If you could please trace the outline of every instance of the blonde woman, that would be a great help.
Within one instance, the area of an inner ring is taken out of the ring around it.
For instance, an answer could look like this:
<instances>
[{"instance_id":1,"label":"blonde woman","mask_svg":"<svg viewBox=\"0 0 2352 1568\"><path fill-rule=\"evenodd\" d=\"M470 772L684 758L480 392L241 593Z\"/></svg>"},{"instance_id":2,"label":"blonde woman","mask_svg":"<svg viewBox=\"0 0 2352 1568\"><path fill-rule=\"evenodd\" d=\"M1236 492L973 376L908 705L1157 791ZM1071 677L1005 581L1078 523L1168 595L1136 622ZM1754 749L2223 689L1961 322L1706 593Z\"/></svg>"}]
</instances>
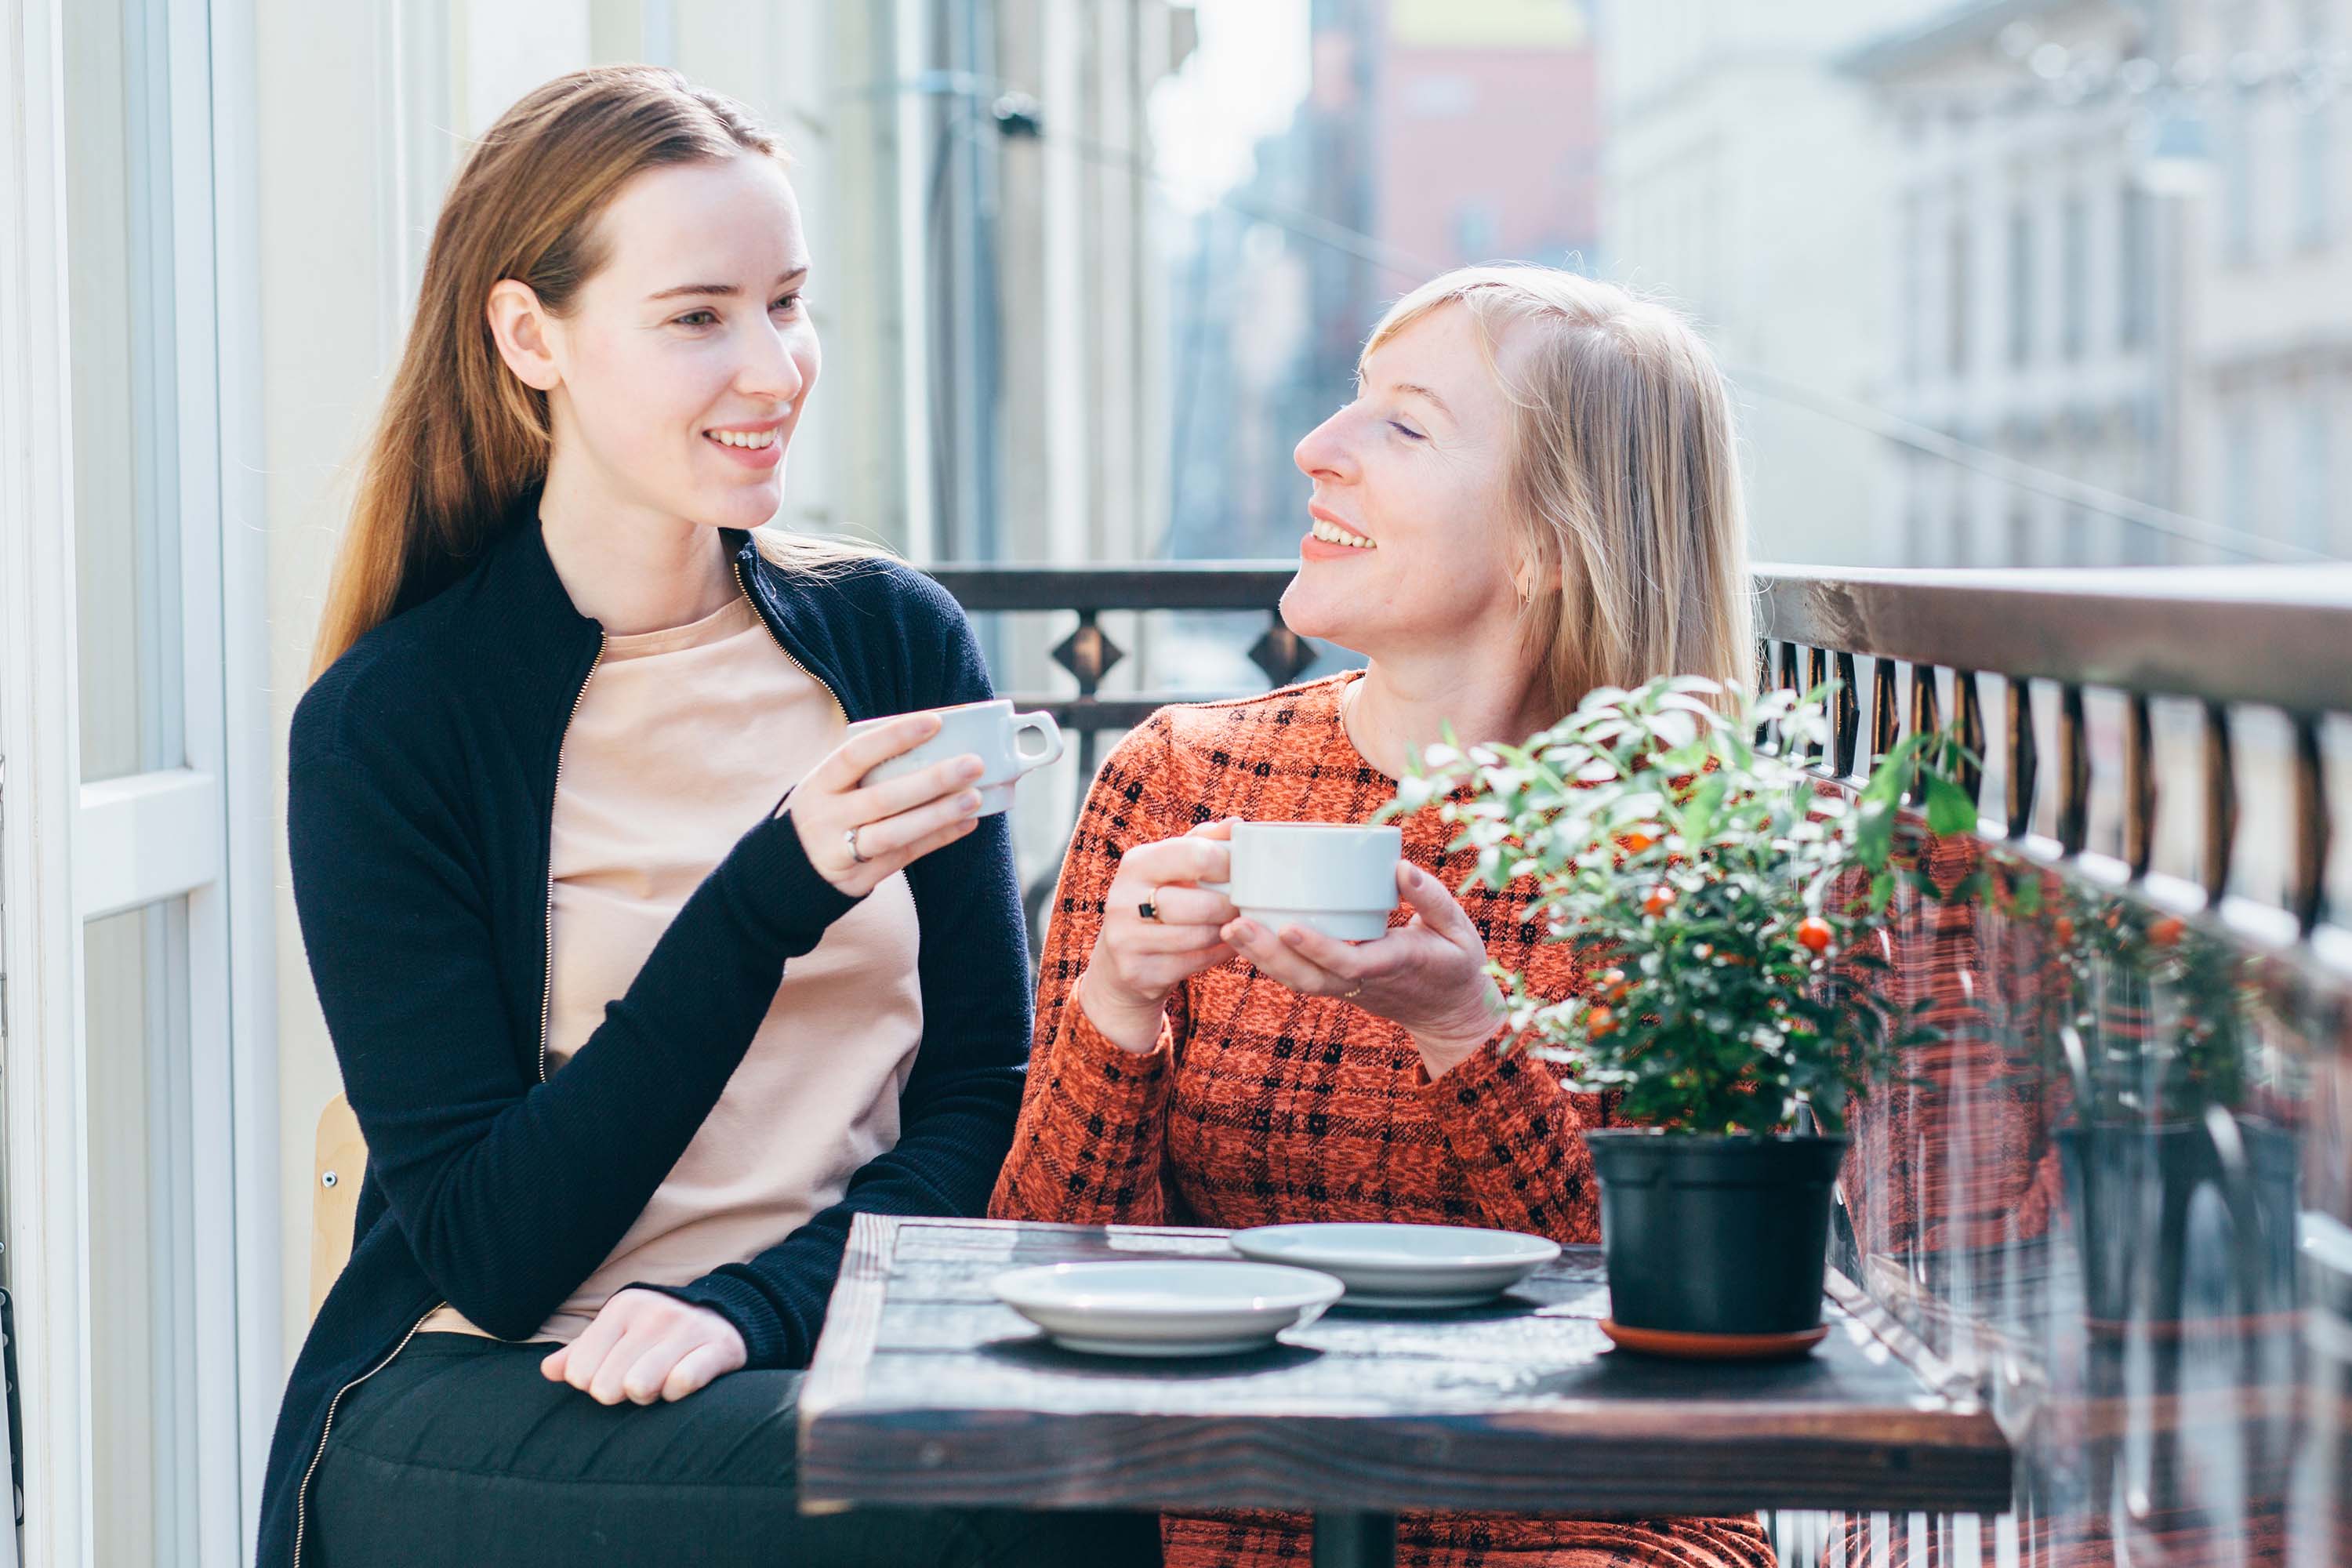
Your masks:
<instances>
[{"instance_id":1,"label":"blonde woman","mask_svg":"<svg viewBox=\"0 0 2352 1568\"><path fill-rule=\"evenodd\" d=\"M807 242L776 141L737 104L648 67L565 76L518 102L467 157L443 210L325 610L316 677L292 722L289 816L293 887L317 993L369 1152L352 1249L292 1369L266 1476L258 1560L269 1568L452 1568L672 1561L744 1565L1116 1561L1152 1550L1150 1527L1041 1514L798 1513L794 1404L855 1212L978 1213L1011 1138L1028 1033L1025 947L1004 820L982 817L970 756L868 789L860 776L938 729L919 714L845 741L849 721L988 698L986 668L955 603L910 569L755 531L778 510L785 453L819 377Z\"/></svg>"},{"instance_id":2,"label":"blonde woman","mask_svg":"<svg viewBox=\"0 0 2352 1568\"><path fill-rule=\"evenodd\" d=\"M1411 916L1381 940L1354 947L1296 927L1267 931L1198 884L1225 878L1228 819L1363 822L1392 798L1410 755L1450 728L1464 741L1519 740L1564 715L1589 689L1673 672L1739 677L1750 646L1748 562L1729 406L1715 365L1685 320L1603 283L1545 268L1461 269L1412 290L1377 326L1360 360L1358 395L1297 445L1312 523L1282 610L1291 629L1366 655L1363 670L1241 701L1164 710L1121 742L1095 783L1064 866L1045 948L1028 1092L992 1213L1045 1220L1248 1226L1301 1220L1462 1222L1597 1241L1596 1192L1579 1129L1607 1124L1611 1110L1511 1052L1487 962L1531 971L1547 994L1566 996L1585 984L1570 947L1541 942L1510 898L1452 893L1471 868L1433 806L1406 820L1397 892ZM1401 1556L1430 1563L1728 1567L1772 1561L1755 1520L1586 1521L1432 1515L1402 1521ZM1303 1561L1304 1519L1242 1511L1162 1521L1171 1568Z\"/></svg>"}]
</instances>

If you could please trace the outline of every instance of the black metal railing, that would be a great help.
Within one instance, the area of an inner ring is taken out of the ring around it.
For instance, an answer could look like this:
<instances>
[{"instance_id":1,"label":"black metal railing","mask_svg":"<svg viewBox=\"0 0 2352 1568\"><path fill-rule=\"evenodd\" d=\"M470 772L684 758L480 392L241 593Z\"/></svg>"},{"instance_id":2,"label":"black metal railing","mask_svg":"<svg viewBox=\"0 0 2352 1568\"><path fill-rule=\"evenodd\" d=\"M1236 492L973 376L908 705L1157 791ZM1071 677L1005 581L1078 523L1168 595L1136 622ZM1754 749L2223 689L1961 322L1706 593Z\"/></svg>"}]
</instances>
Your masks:
<instances>
[{"instance_id":1,"label":"black metal railing","mask_svg":"<svg viewBox=\"0 0 2352 1568\"><path fill-rule=\"evenodd\" d=\"M2333 826L2322 730L2331 715L2352 714L2352 567L2143 570L1893 571L1769 566L1759 570L1759 683L1800 688L1839 678L1834 741L1822 765L1833 777L1856 778L1908 731L1938 727L1947 712L1969 751L1990 759L2001 790L1984 829L2050 859L2085 853L2094 790L2111 781L2120 791L2122 840L2116 856L2135 880L2153 868L2159 808L2176 792L2158 768L2151 705L2176 699L2202 709L2196 795L2202 801L2200 862L2186 879L2218 907L2239 863L2242 788L2233 710L2251 706L2276 710L2287 726L2293 849L2281 903L2306 936L2326 922ZM1318 650L1282 624L1277 603L1296 567L1270 562L1204 562L1106 566L964 566L931 573L971 614L1071 615L1076 623L1051 652L1076 690L1015 692L1019 703L1049 710L1072 736L1080 781L1092 777L1102 735L1131 729L1157 708L1200 693L1102 693L1105 678L1129 656L1102 628L1103 616L1121 612L1262 612L1267 622L1248 654L1272 687L1289 683L1314 661ZM2085 693L2116 692L2124 704L2120 768L2112 782L2093 754ZM2045 782L2037 712L2055 715L2047 833L2034 831ZM1988 752L1987 707L2000 710L1999 744ZM1987 774L1971 767L1963 782L1980 793Z\"/></svg>"},{"instance_id":2,"label":"black metal railing","mask_svg":"<svg viewBox=\"0 0 2352 1568\"><path fill-rule=\"evenodd\" d=\"M2242 830L2235 714L2250 707L2274 710L2287 726L2291 847L2282 902L2306 938L2326 921L2332 825L2323 731L2332 716L2352 713L2352 568L2134 571L1872 571L1772 568L1759 575L1764 607L1759 675L1763 684L1807 688L1833 674L1840 681L1836 745L1824 771L1853 779L1908 731L1937 728L1945 712L1969 750L1998 760L2003 785L1998 809L1981 830L2052 859L2083 856L2099 765L2090 742L2086 692L2111 691L2122 701L2118 859L2135 883L2149 879L2168 782L2159 776L2153 712L2166 700L2196 705L2201 733L2194 783L2202 805L2198 862L2189 879L2217 912L2231 887ZM2036 711L2055 706L2054 806L2047 836L2035 833L2042 763ZM1991 684L2002 712L1999 749L1987 752L1985 713ZM1859 744L1863 702L1870 707L1867 752ZM1858 658L1874 667L1867 685L1855 678ZM1979 793L1983 775L1973 769L1963 782ZM1897 689L1908 685L1908 720Z\"/></svg>"}]
</instances>

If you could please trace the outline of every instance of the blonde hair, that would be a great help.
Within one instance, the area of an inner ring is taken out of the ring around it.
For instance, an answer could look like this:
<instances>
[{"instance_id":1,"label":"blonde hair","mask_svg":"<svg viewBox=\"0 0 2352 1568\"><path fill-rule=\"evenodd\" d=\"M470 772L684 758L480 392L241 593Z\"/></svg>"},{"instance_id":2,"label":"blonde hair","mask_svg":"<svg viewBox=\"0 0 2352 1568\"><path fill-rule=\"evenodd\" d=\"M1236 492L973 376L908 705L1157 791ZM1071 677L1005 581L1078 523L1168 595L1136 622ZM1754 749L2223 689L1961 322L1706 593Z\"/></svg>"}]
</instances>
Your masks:
<instances>
[{"instance_id":1,"label":"blonde hair","mask_svg":"<svg viewBox=\"0 0 2352 1568\"><path fill-rule=\"evenodd\" d=\"M513 504L546 478L551 439L546 395L516 378L499 358L485 316L490 289L505 278L525 282L549 311L562 315L608 258L596 220L628 180L650 168L723 160L745 153L788 161L778 138L740 104L659 67L621 66L578 70L541 85L512 106L471 149L446 199L427 253L415 317L363 459L353 510L335 562L313 653L314 679L373 626L451 584L509 524ZM770 526L754 533L763 558L786 568L818 569L868 558L877 552L858 545L793 535Z\"/></svg>"},{"instance_id":2,"label":"blonde hair","mask_svg":"<svg viewBox=\"0 0 2352 1568\"><path fill-rule=\"evenodd\" d=\"M1729 397L1712 355L1687 320L1673 309L1575 273L1529 264L1456 268L1415 289L1393 304L1366 341L1365 357L1432 312L1456 303L1468 312L1488 364L1516 412L1509 459L1510 513L1533 587L1522 613L1522 632L1554 710L1566 715L1596 686L1633 687L1658 674L1696 674L1721 681L1752 681L1752 604L1744 510Z\"/></svg>"}]
</instances>

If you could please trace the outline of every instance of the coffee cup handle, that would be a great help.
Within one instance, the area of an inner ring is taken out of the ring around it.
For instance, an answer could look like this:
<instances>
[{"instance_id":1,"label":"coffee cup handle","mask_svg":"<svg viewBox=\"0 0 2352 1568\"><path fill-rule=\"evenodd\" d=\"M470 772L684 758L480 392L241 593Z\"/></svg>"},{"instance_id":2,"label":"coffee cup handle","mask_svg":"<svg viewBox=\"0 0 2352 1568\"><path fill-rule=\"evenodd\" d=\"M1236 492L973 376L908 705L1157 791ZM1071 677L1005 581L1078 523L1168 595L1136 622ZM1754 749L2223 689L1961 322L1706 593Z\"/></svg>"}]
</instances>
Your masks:
<instances>
[{"instance_id":1,"label":"coffee cup handle","mask_svg":"<svg viewBox=\"0 0 2352 1568\"><path fill-rule=\"evenodd\" d=\"M1230 900L1232 884L1230 880L1219 881L1204 881L1194 883L1198 889Z\"/></svg>"},{"instance_id":2,"label":"coffee cup handle","mask_svg":"<svg viewBox=\"0 0 2352 1568\"><path fill-rule=\"evenodd\" d=\"M1065 752L1065 742L1057 723L1049 712L1034 711L1015 715L1013 722L1013 747L1020 772L1024 773L1059 761ZM1043 738L1042 749L1033 752L1024 745L1023 737L1033 732Z\"/></svg>"}]
</instances>

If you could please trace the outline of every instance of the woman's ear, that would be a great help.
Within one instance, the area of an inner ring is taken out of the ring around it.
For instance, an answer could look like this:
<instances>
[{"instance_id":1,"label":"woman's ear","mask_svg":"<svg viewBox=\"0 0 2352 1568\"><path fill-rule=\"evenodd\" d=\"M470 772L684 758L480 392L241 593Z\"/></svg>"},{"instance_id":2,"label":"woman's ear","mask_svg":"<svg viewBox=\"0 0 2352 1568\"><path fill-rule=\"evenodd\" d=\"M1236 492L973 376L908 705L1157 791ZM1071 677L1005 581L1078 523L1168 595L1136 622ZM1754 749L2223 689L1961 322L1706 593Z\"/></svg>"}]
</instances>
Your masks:
<instances>
[{"instance_id":1,"label":"woman's ear","mask_svg":"<svg viewBox=\"0 0 2352 1568\"><path fill-rule=\"evenodd\" d=\"M542 392L551 392L562 379L553 353L550 318L529 286L510 278L495 283L486 307L486 318L499 353L508 367L527 385Z\"/></svg>"},{"instance_id":2,"label":"woman's ear","mask_svg":"<svg viewBox=\"0 0 2352 1568\"><path fill-rule=\"evenodd\" d=\"M1513 570L1513 581L1516 595L1522 605L1529 604L1539 590L1565 595L1570 591L1575 576L1573 566L1565 561L1561 563L1556 582L1545 583L1543 566L1530 555L1520 555Z\"/></svg>"}]
</instances>

